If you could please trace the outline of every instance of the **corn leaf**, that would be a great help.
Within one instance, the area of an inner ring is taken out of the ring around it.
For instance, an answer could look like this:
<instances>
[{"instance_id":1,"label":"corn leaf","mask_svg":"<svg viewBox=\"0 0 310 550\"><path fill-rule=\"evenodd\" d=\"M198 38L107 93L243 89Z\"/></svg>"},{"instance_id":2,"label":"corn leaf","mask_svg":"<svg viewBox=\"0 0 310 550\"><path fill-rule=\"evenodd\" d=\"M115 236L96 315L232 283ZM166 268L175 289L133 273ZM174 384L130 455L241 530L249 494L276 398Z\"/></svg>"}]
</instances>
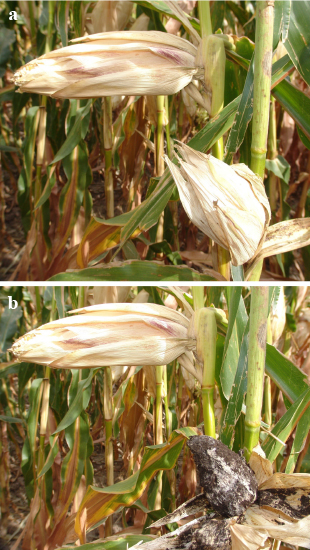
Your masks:
<instances>
[{"instance_id":1,"label":"corn leaf","mask_svg":"<svg viewBox=\"0 0 310 550\"><path fill-rule=\"evenodd\" d=\"M285 473L293 473L299 456L301 451L304 449L310 428L310 407L304 413L298 423L297 426L293 443L288 461L286 466Z\"/></svg>"},{"instance_id":2,"label":"corn leaf","mask_svg":"<svg viewBox=\"0 0 310 550\"><path fill-rule=\"evenodd\" d=\"M104 519L112 514L122 507L130 505L141 496L147 485L154 476L158 470L165 470L173 468L183 447L184 441L189 437L198 433L197 428L183 428L174 431L171 435L167 444L156 445L145 449L140 469L136 473L125 480L114 485L103 488L89 487L77 513L75 525L75 529L79 537L82 538L82 533L80 527L80 519L83 512L86 508L87 515L86 522L86 529L93 528L102 523Z\"/></svg>"},{"instance_id":3,"label":"corn leaf","mask_svg":"<svg viewBox=\"0 0 310 550\"><path fill-rule=\"evenodd\" d=\"M207 281L214 280L214 277L200 273L185 266L172 266L163 265L159 262L153 262L133 260L129 260L118 264L116 263L108 264L104 267L96 267L67 272L63 273L59 273L48 280L53 281L138 281L136 280L149 281Z\"/></svg>"},{"instance_id":4,"label":"corn leaf","mask_svg":"<svg viewBox=\"0 0 310 550\"><path fill-rule=\"evenodd\" d=\"M232 448L235 435L236 425L242 411L242 407L247 387L247 376L248 354L248 347L249 321L244 332L240 350L239 360L233 384L222 422L219 439L230 448Z\"/></svg>"},{"instance_id":5,"label":"corn leaf","mask_svg":"<svg viewBox=\"0 0 310 550\"><path fill-rule=\"evenodd\" d=\"M308 387L306 374L299 369L288 359L272 345L267 344L266 351L266 372L282 392L292 403L297 400L300 396Z\"/></svg>"},{"instance_id":6,"label":"corn leaf","mask_svg":"<svg viewBox=\"0 0 310 550\"><path fill-rule=\"evenodd\" d=\"M88 263L98 257L105 252L116 246L120 243L121 233L122 228L131 217L132 215L132 211L111 219L103 220L93 217L87 227L80 244L77 253L77 265L82 268L87 267ZM139 234L141 230L135 230L134 235Z\"/></svg>"},{"instance_id":7,"label":"corn leaf","mask_svg":"<svg viewBox=\"0 0 310 550\"><path fill-rule=\"evenodd\" d=\"M225 341L225 346L223 356L223 360L220 375L222 390L227 400L229 398L234 381L239 359L240 352L240 348L247 322L248 317L245 308L242 296L242 286L230 287L226 289L229 312L229 318L227 331Z\"/></svg>"},{"instance_id":8,"label":"corn leaf","mask_svg":"<svg viewBox=\"0 0 310 550\"><path fill-rule=\"evenodd\" d=\"M284 0L275 2L274 9L274 20L273 43L273 50L276 49L280 40L282 40L284 43L287 39L290 24L291 8L292 3L291 0Z\"/></svg>"},{"instance_id":9,"label":"corn leaf","mask_svg":"<svg viewBox=\"0 0 310 550\"><path fill-rule=\"evenodd\" d=\"M74 123L71 128L65 141L57 153L53 160L51 164L54 164L59 161L71 154L74 149L84 138L86 133L85 128L85 122L84 120L89 114L92 103L92 100L89 100L85 106L78 109L75 119Z\"/></svg>"},{"instance_id":10,"label":"corn leaf","mask_svg":"<svg viewBox=\"0 0 310 550\"><path fill-rule=\"evenodd\" d=\"M310 60L309 56L310 42L310 29L309 25L310 13L310 6L308 1L300 0L298 2L294 1L289 2L290 6L290 15L288 33L287 39L284 41L284 45L291 59L295 66L308 85L310 85Z\"/></svg>"},{"instance_id":11,"label":"corn leaf","mask_svg":"<svg viewBox=\"0 0 310 550\"><path fill-rule=\"evenodd\" d=\"M283 80L274 88L273 93L274 96L280 104L290 115L301 129L308 139L310 139L310 101L309 97L286 80Z\"/></svg>"},{"instance_id":12,"label":"corn leaf","mask_svg":"<svg viewBox=\"0 0 310 550\"><path fill-rule=\"evenodd\" d=\"M310 387L301 393L301 394L288 410L281 418L272 430L271 433L273 434L284 443L285 443L290 435L293 431L310 404ZM283 444L279 441L270 435L268 435L262 446L267 458L271 462L273 462L281 451Z\"/></svg>"},{"instance_id":13,"label":"corn leaf","mask_svg":"<svg viewBox=\"0 0 310 550\"><path fill-rule=\"evenodd\" d=\"M154 540L154 536L141 534L142 535L127 534L129 535L114 535L116 536L106 538L102 543L100 540L90 543L83 544L79 546L79 550L127 550L131 547L139 543ZM67 550L69 547L63 547L58 550Z\"/></svg>"},{"instance_id":14,"label":"corn leaf","mask_svg":"<svg viewBox=\"0 0 310 550\"><path fill-rule=\"evenodd\" d=\"M0 322L0 355L6 352L8 348L12 345L13 341L12 339L18 327L17 322L22 316L23 314L21 306L19 306L15 309L10 309L7 305L4 309L1 315Z\"/></svg>"},{"instance_id":15,"label":"corn leaf","mask_svg":"<svg viewBox=\"0 0 310 550\"><path fill-rule=\"evenodd\" d=\"M234 155L241 145L244 139L248 125L252 118L253 114L253 100L254 78L254 55L253 57L248 72L238 108L228 139L225 146L225 156L223 160L228 164L231 164Z\"/></svg>"},{"instance_id":16,"label":"corn leaf","mask_svg":"<svg viewBox=\"0 0 310 550\"><path fill-rule=\"evenodd\" d=\"M89 374L87 378L83 380L78 381L78 385L76 393L72 401L66 414L57 427L53 435L55 435L59 433L74 423L83 410L87 408L89 401L91 393L91 384L94 376L96 372L96 369L91 369ZM77 376L78 371L73 372L73 376Z\"/></svg>"},{"instance_id":17,"label":"corn leaf","mask_svg":"<svg viewBox=\"0 0 310 550\"><path fill-rule=\"evenodd\" d=\"M61 217L54 246L53 262L57 262L67 242L69 236L77 219L84 197L85 191L92 181L92 176L88 161L88 156L86 144L81 142L63 162L68 181L62 192L59 205Z\"/></svg>"}]
</instances>

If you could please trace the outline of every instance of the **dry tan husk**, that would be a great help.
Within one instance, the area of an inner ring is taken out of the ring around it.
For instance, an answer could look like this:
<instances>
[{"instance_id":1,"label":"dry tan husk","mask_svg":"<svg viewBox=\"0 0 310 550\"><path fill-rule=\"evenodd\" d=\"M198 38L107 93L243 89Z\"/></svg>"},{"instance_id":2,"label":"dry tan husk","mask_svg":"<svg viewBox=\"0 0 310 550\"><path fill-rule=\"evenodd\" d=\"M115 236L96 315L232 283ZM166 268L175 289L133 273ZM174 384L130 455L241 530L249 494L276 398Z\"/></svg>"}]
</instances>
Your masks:
<instances>
[{"instance_id":1,"label":"dry tan husk","mask_svg":"<svg viewBox=\"0 0 310 550\"><path fill-rule=\"evenodd\" d=\"M167 364L180 356L180 363L192 370L196 371L190 361L194 359L190 351L195 348L195 339L188 335L189 320L180 313L165 307L153 304L116 304L97 305L84 308L75 311L78 315L62 319L43 325L20 338L13 344L12 351L17 360L47 365L53 368L82 368L112 366L147 365L153 366Z\"/></svg>"},{"instance_id":2,"label":"dry tan husk","mask_svg":"<svg viewBox=\"0 0 310 550\"><path fill-rule=\"evenodd\" d=\"M198 228L220 245L230 252L233 265L240 265L251 259L264 240L265 232L270 220L270 207L262 181L246 166L242 164L229 166L223 162L213 157L194 150L183 144L178 144L177 149L183 158L178 158L180 165L180 169L166 157L166 161L178 188L183 206L188 216Z\"/></svg>"},{"instance_id":3,"label":"dry tan husk","mask_svg":"<svg viewBox=\"0 0 310 550\"><path fill-rule=\"evenodd\" d=\"M310 244L310 218L299 218L281 222L280 222L267 228L265 239L261 247L252 259L246 274L246 278L248 279L256 265L265 258L273 255L280 254L306 246Z\"/></svg>"},{"instance_id":4,"label":"dry tan husk","mask_svg":"<svg viewBox=\"0 0 310 550\"><path fill-rule=\"evenodd\" d=\"M48 53L20 68L13 77L15 84L19 86L21 92L32 92L59 98L89 98L118 95L168 95L173 94L190 84L193 78L203 78L203 69L195 66L195 61L197 50L195 46L185 39L158 31L117 31L95 34L72 40L74 44Z\"/></svg>"},{"instance_id":5,"label":"dry tan husk","mask_svg":"<svg viewBox=\"0 0 310 550\"><path fill-rule=\"evenodd\" d=\"M273 474L273 468L271 462L264 457L260 454L256 452L252 452L250 457L249 464L251 468L254 471L258 484L260 490L262 488L262 484L270 478Z\"/></svg>"},{"instance_id":6,"label":"dry tan husk","mask_svg":"<svg viewBox=\"0 0 310 550\"><path fill-rule=\"evenodd\" d=\"M310 548L310 516L307 516L297 521L293 520L287 520L281 517L275 512L263 509L255 505L246 510L245 516L246 524L252 527L252 533L264 533L269 537L276 539L289 544ZM261 546L256 546L257 550Z\"/></svg>"}]
</instances>

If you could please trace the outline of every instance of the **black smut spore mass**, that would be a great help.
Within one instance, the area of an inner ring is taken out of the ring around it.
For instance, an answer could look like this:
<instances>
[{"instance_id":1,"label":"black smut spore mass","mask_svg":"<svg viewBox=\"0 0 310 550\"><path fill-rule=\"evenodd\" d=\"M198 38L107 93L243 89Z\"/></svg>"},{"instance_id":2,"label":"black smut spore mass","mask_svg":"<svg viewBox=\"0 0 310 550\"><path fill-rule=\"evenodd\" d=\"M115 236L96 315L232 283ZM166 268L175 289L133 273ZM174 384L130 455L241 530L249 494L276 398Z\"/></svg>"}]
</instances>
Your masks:
<instances>
[{"instance_id":1,"label":"black smut spore mass","mask_svg":"<svg viewBox=\"0 0 310 550\"><path fill-rule=\"evenodd\" d=\"M198 528L187 531L179 536L180 546L183 548L188 548L191 550L226 550L231 548L231 538L229 520L227 519L210 519L206 517L202 519Z\"/></svg>"},{"instance_id":2,"label":"black smut spore mass","mask_svg":"<svg viewBox=\"0 0 310 550\"><path fill-rule=\"evenodd\" d=\"M200 484L203 488L206 496L212 508L223 516L227 517L240 516L255 501L257 494L257 489L258 485L254 473L247 464L244 458L232 451L223 443L208 436L194 436L189 438L187 444L194 456L195 463L199 474Z\"/></svg>"},{"instance_id":3,"label":"black smut spore mass","mask_svg":"<svg viewBox=\"0 0 310 550\"><path fill-rule=\"evenodd\" d=\"M283 512L294 519L301 519L310 514L310 497L309 490L300 488L273 488L275 489L259 490L258 493L256 503L260 506L266 506L274 508ZM290 497L295 497L295 502L290 500Z\"/></svg>"}]
</instances>

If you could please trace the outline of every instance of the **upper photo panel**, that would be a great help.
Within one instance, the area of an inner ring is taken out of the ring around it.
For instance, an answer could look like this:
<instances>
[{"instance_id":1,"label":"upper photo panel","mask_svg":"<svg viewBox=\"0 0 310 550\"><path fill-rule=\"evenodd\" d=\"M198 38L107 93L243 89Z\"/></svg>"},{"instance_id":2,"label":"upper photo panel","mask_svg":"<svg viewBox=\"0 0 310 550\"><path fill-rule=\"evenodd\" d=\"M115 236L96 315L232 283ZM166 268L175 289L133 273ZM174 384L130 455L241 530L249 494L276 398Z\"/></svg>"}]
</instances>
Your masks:
<instances>
[{"instance_id":1,"label":"upper photo panel","mask_svg":"<svg viewBox=\"0 0 310 550\"><path fill-rule=\"evenodd\" d=\"M1 254L0 281L239 281L310 280L310 1L98 1L31 1L0 1L0 209Z\"/></svg>"}]
</instances>

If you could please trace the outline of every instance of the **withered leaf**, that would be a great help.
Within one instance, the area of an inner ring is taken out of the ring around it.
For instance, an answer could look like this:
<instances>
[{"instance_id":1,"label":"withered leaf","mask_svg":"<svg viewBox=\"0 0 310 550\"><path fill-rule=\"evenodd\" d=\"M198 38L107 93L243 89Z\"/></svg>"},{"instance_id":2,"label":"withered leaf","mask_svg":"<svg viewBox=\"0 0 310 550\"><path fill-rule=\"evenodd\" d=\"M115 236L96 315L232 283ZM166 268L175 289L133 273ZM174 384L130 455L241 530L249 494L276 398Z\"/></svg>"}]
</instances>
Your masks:
<instances>
[{"instance_id":1,"label":"withered leaf","mask_svg":"<svg viewBox=\"0 0 310 550\"><path fill-rule=\"evenodd\" d=\"M204 493L201 493L182 504L173 512L158 520L151 525L151 527L160 527L169 523L176 522L184 518L199 512L206 512L210 506L206 497Z\"/></svg>"}]
</instances>

